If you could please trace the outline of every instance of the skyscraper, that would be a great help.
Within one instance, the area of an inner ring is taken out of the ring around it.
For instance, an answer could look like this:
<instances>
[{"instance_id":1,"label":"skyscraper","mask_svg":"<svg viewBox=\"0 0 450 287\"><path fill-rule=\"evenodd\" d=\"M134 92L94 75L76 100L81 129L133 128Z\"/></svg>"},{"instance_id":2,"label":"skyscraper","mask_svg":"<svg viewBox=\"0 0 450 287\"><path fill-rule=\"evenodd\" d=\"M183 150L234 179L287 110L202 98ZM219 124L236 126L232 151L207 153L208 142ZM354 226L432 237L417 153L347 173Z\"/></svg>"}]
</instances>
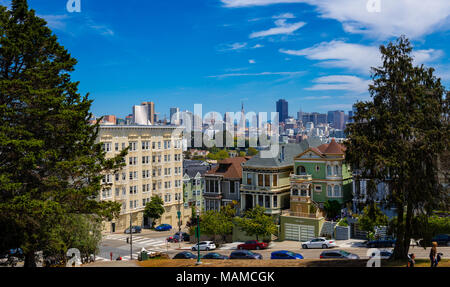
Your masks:
<instances>
[{"instance_id":1,"label":"skyscraper","mask_svg":"<svg viewBox=\"0 0 450 287\"><path fill-rule=\"evenodd\" d=\"M288 103L285 99L281 99L276 102L276 110L279 114L279 121L280 123L285 121L286 118L288 118Z\"/></svg>"},{"instance_id":2,"label":"skyscraper","mask_svg":"<svg viewBox=\"0 0 450 287\"><path fill-rule=\"evenodd\" d=\"M175 125L179 125L180 123L180 109L177 107L174 107L170 108L170 119L169 119L171 124Z\"/></svg>"},{"instance_id":3,"label":"skyscraper","mask_svg":"<svg viewBox=\"0 0 450 287\"><path fill-rule=\"evenodd\" d=\"M133 106L133 121L135 124L142 125L151 125L155 124L155 114L154 103L152 102L145 102L140 105L137 105Z\"/></svg>"}]
</instances>

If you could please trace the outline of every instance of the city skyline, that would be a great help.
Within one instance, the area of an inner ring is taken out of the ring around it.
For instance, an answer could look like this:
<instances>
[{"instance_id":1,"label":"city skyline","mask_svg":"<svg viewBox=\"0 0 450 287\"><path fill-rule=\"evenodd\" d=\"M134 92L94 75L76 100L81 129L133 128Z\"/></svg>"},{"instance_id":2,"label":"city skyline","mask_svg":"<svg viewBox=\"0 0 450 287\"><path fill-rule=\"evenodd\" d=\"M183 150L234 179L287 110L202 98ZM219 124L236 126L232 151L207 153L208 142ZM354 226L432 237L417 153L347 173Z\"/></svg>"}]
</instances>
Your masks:
<instances>
[{"instance_id":1,"label":"city skyline","mask_svg":"<svg viewBox=\"0 0 450 287\"><path fill-rule=\"evenodd\" d=\"M81 1L81 13L68 13L65 1L44 1L30 0L29 4L39 16L43 17L62 43L79 60L72 78L80 83L80 93L89 93L94 101L92 111L96 116L112 114L122 118L131 113L131 107L142 102L153 101L161 119L169 115L169 110L174 104L182 110L192 110L194 103L203 104L205 110L223 113L229 111L238 112L243 101L250 111L275 112L274 102L283 97L290 103L292 117L299 109L306 112L349 111L356 100L369 100L367 85L370 81L370 67L380 65L378 47L403 34L410 38L415 47L415 63L435 67L444 84L448 86L450 77L448 56L449 48L447 38L450 9L447 1L436 1L432 7L421 1L411 1L405 6L401 1L382 3L380 12L366 11L366 1L343 1L338 5L326 1L222 0L188 2L184 1L144 2L135 0L120 4L120 8L106 0L92 1ZM8 5L10 1L2 0L1 4ZM426 16L417 17L418 11Z\"/></svg>"}]
</instances>

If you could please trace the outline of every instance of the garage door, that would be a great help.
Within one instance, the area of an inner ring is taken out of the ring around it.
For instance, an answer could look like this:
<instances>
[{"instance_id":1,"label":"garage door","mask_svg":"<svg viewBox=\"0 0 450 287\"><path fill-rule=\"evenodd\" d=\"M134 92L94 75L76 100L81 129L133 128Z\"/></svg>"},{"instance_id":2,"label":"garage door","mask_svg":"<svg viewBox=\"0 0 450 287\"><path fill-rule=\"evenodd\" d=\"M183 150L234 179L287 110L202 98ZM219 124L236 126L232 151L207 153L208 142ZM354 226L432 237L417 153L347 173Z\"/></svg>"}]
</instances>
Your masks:
<instances>
[{"instance_id":1,"label":"garage door","mask_svg":"<svg viewBox=\"0 0 450 287\"><path fill-rule=\"evenodd\" d=\"M315 228L314 226L304 225L299 225L286 223L284 226L285 226L285 239L287 240L300 241L307 241L315 237Z\"/></svg>"}]
</instances>

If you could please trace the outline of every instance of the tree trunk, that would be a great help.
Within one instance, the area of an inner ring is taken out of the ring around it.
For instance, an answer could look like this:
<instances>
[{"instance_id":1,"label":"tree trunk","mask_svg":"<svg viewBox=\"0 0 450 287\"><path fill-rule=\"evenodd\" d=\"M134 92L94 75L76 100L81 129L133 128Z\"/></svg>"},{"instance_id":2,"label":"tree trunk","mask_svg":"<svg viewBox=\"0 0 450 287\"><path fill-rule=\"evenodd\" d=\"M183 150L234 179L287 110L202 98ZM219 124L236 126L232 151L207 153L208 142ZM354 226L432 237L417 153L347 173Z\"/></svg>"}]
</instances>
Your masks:
<instances>
[{"instance_id":1,"label":"tree trunk","mask_svg":"<svg viewBox=\"0 0 450 287\"><path fill-rule=\"evenodd\" d=\"M397 238L394 250L394 254L393 258L396 259L405 259L406 257L404 250L404 235L405 235L403 219L404 217L403 212L404 214L404 208L403 203L399 203L397 207L398 214L397 217Z\"/></svg>"},{"instance_id":2,"label":"tree trunk","mask_svg":"<svg viewBox=\"0 0 450 287\"><path fill-rule=\"evenodd\" d=\"M25 258L24 267L27 267L32 268L36 267L35 253L34 250L32 250L25 253Z\"/></svg>"},{"instance_id":3,"label":"tree trunk","mask_svg":"<svg viewBox=\"0 0 450 287\"><path fill-rule=\"evenodd\" d=\"M412 203L410 202L408 202L407 208L406 219L405 228L404 247L404 257L406 258L409 251L410 244L411 238L412 228L411 223L412 225L413 210Z\"/></svg>"}]
</instances>

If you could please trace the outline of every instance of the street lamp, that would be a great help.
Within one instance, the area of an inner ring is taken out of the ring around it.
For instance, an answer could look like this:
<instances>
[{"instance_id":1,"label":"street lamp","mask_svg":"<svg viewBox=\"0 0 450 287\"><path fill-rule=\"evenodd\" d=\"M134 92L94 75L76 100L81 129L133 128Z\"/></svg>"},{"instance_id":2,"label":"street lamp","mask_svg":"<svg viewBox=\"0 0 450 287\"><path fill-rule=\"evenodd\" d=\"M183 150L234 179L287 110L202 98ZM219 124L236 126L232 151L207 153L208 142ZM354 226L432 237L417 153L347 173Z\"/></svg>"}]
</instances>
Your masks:
<instances>
[{"instance_id":1,"label":"street lamp","mask_svg":"<svg viewBox=\"0 0 450 287\"><path fill-rule=\"evenodd\" d=\"M202 263L200 257L200 248L199 244L200 240L200 220L199 218L200 214L200 210L197 206L196 212L197 216L197 246L198 256L197 260L196 265L201 265Z\"/></svg>"}]
</instances>

